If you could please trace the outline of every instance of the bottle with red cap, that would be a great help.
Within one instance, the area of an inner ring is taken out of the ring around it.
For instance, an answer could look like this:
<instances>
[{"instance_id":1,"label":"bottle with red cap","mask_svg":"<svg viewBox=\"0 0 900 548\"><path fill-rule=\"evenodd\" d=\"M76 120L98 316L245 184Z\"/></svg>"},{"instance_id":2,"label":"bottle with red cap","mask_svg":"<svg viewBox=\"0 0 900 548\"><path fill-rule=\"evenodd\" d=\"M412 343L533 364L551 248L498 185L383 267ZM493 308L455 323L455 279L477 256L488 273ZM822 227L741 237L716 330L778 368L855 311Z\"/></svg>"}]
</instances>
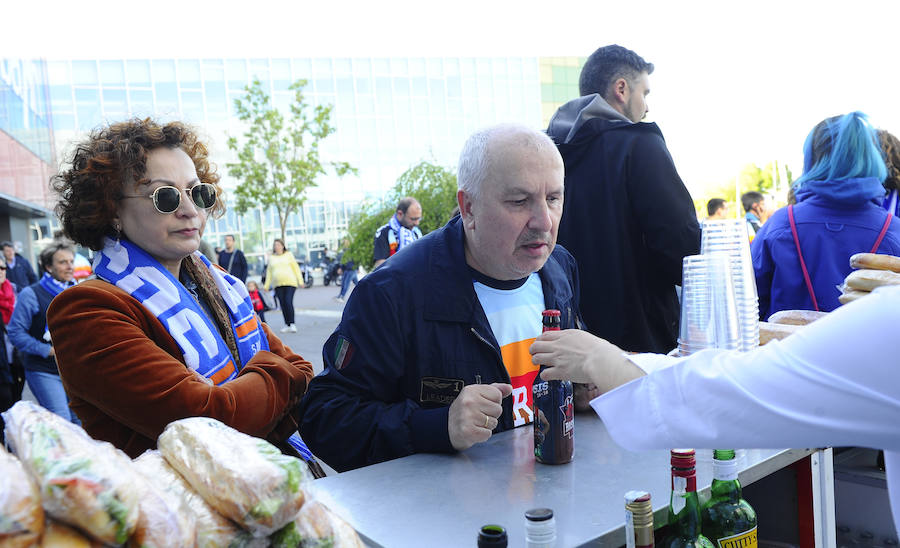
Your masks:
<instances>
[{"instance_id":1,"label":"bottle with red cap","mask_svg":"<svg viewBox=\"0 0 900 548\"><path fill-rule=\"evenodd\" d=\"M672 490L670 499L668 523L670 535L662 545L666 548L678 548L689 547L714 548L712 542L701 534L701 516L699 500L696 490L696 464L695 451L691 449L672 449L671 456Z\"/></svg>"},{"instance_id":2,"label":"bottle with red cap","mask_svg":"<svg viewBox=\"0 0 900 548\"><path fill-rule=\"evenodd\" d=\"M541 373L544 369L543 365L535 378L532 389L533 396L534 452L537 461L546 464L562 464L570 462L573 458L574 420L573 387L571 381L542 380ZM560 330L560 310L545 310L542 314L543 331Z\"/></svg>"}]
</instances>

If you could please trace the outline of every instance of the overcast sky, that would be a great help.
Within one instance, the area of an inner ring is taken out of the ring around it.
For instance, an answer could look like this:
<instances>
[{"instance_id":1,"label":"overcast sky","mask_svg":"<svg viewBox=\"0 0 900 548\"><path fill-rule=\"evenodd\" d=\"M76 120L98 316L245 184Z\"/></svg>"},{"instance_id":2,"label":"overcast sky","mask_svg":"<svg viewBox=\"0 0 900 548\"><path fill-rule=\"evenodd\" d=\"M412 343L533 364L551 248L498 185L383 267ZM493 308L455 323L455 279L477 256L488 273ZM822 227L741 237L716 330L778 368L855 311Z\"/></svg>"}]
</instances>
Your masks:
<instances>
[{"instance_id":1,"label":"overcast sky","mask_svg":"<svg viewBox=\"0 0 900 548\"><path fill-rule=\"evenodd\" d=\"M806 134L822 118L856 109L869 113L875 125L900 134L900 1L755 1L751 2L633 1L552 2L472 0L434 1L358 1L274 2L269 0L217 1L95 2L6 0L1 11L0 56L66 58L374 56L571 56L585 56L601 45L619 43L634 50L657 67L650 80L649 118L660 125L684 180L696 195L709 184L726 182L747 162L788 161L797 176L801 169L801 147Z\"/></svg>"}]
</instances>

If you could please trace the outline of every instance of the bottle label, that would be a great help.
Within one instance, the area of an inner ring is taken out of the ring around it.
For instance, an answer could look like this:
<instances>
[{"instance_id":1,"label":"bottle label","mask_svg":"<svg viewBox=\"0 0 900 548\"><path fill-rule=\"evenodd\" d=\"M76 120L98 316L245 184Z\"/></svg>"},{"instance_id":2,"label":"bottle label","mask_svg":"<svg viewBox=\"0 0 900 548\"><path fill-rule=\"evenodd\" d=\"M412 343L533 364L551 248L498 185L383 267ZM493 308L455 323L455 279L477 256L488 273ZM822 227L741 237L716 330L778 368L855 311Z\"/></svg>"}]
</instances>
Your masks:
<instances>
[{"instance_id":1,"label":"bottle label","mask_svg":"<svg viewBox=\"0 0 900 548\"><path fill-rule=\"evenodd\" d=\"M626 509L625 516L625 526L626 544L626 548L635 548L635 536L633 519L633 515L631 511Z\"/></svg>"},{"instance_id":2,"label":"bottle label","mask_svg":"<svg viewBox=\"0 0 900 548\"><path fill-rule=\"evenodd\" d=\"M732 481L738 479L738 468L736 459L724 460L719 460L713 459L713 475L714 479L725 481Z\"/></svg>"},{"instance_id":3,"label":"bottle label","mask_svg":"<svg viewBox=\"0 0 900 548\"><path fill-rule=\"evenodd\" d=\"M559 407L562 414L562 436L566 438L573 438L574 432L574 412L573 395L567 394L562 405Z\"/></svg>"},{"instance_id":4,"label":"bottle label","mask_svg":"<svg viewBox=\"0 0 900 548\"><path fill-rule=\"evenodd\" d=\"M719 548L757 548L757 528L755 527L748 531L727 537L717 539L717 544Z\"/></svg>"},{"instance_id":5,"label":"bottle label","mask_svg":"<svg viewBox=\"0 0 900 548\"><path fill-rule=\"evenodd\" d=\"M675 514L678 514L686 505L687 478L674 476L672 478L673 489L672 504L672 509Z\"/></svg>"}]
</instances>

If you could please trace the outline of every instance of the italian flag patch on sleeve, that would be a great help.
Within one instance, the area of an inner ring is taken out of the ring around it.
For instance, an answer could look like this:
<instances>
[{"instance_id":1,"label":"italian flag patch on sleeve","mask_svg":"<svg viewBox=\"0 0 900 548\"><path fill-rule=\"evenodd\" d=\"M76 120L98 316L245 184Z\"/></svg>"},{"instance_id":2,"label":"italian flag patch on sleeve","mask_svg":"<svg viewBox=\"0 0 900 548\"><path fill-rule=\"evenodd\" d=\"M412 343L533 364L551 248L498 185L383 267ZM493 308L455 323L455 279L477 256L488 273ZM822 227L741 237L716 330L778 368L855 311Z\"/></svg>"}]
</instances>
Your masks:
<instances>
[{"instance_id":1,"label":"italian flag patch on sleeve","mask_svg":"<svg viewBox=\"0 0 900 548\"><path fill-rule=\"evenodd\" d=\"M335 349L335 367L339 370L343 369L351 360L355 349L351 342L345 338L341 336L338 339Z\"/></svg>"}]
</instances>

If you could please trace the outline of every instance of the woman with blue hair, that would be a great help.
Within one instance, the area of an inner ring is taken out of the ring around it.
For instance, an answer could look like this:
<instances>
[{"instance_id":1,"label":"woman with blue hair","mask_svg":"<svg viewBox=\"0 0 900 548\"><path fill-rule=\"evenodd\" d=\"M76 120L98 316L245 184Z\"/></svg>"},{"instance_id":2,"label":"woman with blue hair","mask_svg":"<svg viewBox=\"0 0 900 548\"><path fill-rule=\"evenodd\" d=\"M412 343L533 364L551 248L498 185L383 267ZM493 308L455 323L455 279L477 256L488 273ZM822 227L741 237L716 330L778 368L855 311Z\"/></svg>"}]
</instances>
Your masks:
<instances>
[{"instance_id":1,"label":"woman with blue hair","mask_svg":"<svg viewBox=\"0 0 900 548\"><path fill-rule=\"evenodd\" d=\"M766 319L775 312L792 309L830 311L840 306L838 286L850 272L849 257L860 252L900 254L900 220L881 207L886 192L883 185L887 172L877 134L864 113L856 112L828 118L817 124L807 137L804 146L804 172L792 186L797 203L774 213L757 234L751 246L760 306L760 319Z\"/></svg>"}]
</instances>

